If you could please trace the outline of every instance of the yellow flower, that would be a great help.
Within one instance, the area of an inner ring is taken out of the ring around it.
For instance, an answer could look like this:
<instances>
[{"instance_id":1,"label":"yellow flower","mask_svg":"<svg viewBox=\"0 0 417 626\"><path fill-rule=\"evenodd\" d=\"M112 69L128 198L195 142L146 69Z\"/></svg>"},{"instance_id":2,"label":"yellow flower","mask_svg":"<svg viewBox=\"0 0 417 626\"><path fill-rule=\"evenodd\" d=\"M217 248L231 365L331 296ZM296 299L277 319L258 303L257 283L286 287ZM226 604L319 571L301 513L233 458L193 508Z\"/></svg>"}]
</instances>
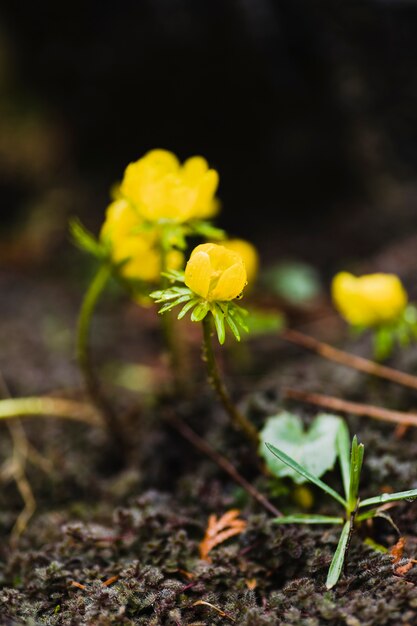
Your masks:
<instances>
[{"instance_id":1,"label":"yellow flower","mask_svg":"<svg viewBox=\"0 0 417 626\"><path fill-rule=\"evenodd\" d=\"M332 297L336 307L344 318L352 325L370 327L395 321L401 315L407 304L408 299L407 294L399 278L392 274L384 274L380 273L365 275L358 277L346 272L339 272L332 281Z\"/></svg>"},{"instance_id":2,"label":"yellow flower","mask_svg":"<svg viewBox=\"0 0 417 626\"><path fill-rule=\"evenodd\" d=\"M111 203L107 210L106 219L101 231L101 239L110 245L112 258L115 263L124 262L120 269L120 274L126 278L154 282L159 281L161 269L161 257L158 245L159 237L157 229L141 229L143 222L133 207L126 200L122 199ZM167 254L167 263L168 269L179 269L183 263L183 254L175 249Z\"/></svg>"},{"instance_id":3,"label":"yellow flower","mask_svg":"<svg viewBox=\"0 0 417 626\"><path fill-rule=\"evenodd\" d=\"M239 296L247 283L247 276L245 266L241 255L234 251L228 249L222 245L207 242L196 247L193 251L185 269L185 284L195 293L208 301L227 301L232 300Z\"/></svg>"},{"instance_id":4,"label":"yellow flower","mask_svg":"<svg viewBox=\"0 0 417 626\"><path fill-rule=\"evenodd\" d=\"M125 171L120 188L121 194L134 205L143 218L150 221L169 220L181 223L191 219L203 219L213 216L217 210L218 204L214 196L218 185L218 175L216 171L209 168L205 159L199 156L191 157L181 165L176 156L171 152L164 150L152 150L139 160L128 165Z\"/></svg>"},{"instance_id":5,"label":"yellow flower","mask_svg":"<svg viewBox=\"0 0 417 626\"><path fill-rule=\"evenodd\" d=\"M259 256L255 247L248 241L241 239L231 239L229 240L222 241L223 246L240 254L244 262L247 275L247 280L250 286L254 282L258 272L259 264Z\"/></svg>"},{"instance_id":6,"label":"yellow flower","mask_svg":"<svg viewBox=\"0 0 417 626\"><path fill-rule=\"evenodd\" d=\"M138 229L142 221L137 212L125 199L117 199L108 206L106 213L106 218L101 230L100 237L103 241L112 242L130 235L136 230Z\"/></svg>"}]
</instances>

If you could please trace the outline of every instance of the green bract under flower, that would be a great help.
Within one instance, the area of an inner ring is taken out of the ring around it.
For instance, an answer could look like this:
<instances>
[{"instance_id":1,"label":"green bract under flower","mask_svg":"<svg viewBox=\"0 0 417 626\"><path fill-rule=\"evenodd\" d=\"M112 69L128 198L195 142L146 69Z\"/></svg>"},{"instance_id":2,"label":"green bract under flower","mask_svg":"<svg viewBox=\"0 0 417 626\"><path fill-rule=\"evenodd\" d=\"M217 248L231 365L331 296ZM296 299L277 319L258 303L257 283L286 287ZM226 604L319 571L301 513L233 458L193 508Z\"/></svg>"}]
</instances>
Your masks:
<instances>
[{"instance_id":1,"label":"green bract under flower","mask_svg":"<svg viewBox=\"0 0 417 626\"><path fill-rule=\"evenodd\" d=\"M170 272L165 275L173 281L185 283L184 287L176 286L163 290L153 292L150 297L163 305L159 312L164 313L181 304L183 305L177 319L183 318L187 313L191 311L191 320L195 322L202 321L210 311L213 317L220 344L224 344L226 323L237 340L240 341L240 332L248 330L245 322L246 310L238 306L233 300L241 295L247 281L245 267L241 256L237 253L217 244L210 243L200 245L195 248L187 264L185 272Z\"/></svg>"}]
</instances>

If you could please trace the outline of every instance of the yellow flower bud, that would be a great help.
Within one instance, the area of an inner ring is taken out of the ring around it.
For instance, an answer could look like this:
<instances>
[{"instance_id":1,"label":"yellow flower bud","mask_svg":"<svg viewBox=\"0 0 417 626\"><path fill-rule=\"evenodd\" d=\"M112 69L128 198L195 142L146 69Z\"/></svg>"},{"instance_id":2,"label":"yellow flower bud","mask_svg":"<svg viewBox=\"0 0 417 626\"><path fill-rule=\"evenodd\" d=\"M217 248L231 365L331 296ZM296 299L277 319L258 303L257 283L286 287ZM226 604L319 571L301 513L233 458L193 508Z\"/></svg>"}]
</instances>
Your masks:
<instances>
[{"instance_id":1,"label":"yellow flower bud","mask_svg":"<svg viewBox=\"0 0 417 626\"><path fill-rule=\"evenodd\" d=\"M241 239L231 239L229 240L222 241L223 246L240 254L244 262L247 275L247 280L250 286L254 282L258 272L259 264L259 256L255 247L248 241Z\"/></svg>"},{"instance_id":2,"label":"yellow flower bud","mask_svg":"<svg viewBox=\"0 0 417 626\"><path fill-rule=\"evenodd\" d=\"M228 249L222 245L207 242L196 247L193 251L185 269L185 284L195 293L208 301L227 301L232 300L239 296L247 283L247 276L245 266L241 255L234 251Z\"/></svg>"},{"instance_id":3,"label":"yellow flower bud","mask_svg":"<svg viewBox=\"0 0 417 626\"><path fill-rule=\"evenodd\" d=\"M181 223L191 219L203 219L213 216L217 210L218 204L214 196L218 185L218 175L216 171L209 168L205 159L198 156L190 158L181 165L176 156L171 152L159 149L150 151L143 157L127 166L120 188L121 194L132 203L144 219L149 221L170 220Z\"/></svg>"},{"instance_id":4,"label":"yellow flower bud","mask_svg":"<svg viewBox=\"0 0 417 626\"><path fill-rule=\"evenodd\" d=\"M346 272L339 272L332 281L332 297L336 307L344 318L352 325L370 327L395 321L403 312L407 304L408 299L407 294L399 278L392 274L384 274L380 273L365 275L358 277Z\"/></svg>"},{"instance_id":5,"label":"yellow flower bud","mask_svg":"<svg viewBox=\"0 0 417 626\"><path fill-rule=\"evenodd\" d=\"M126 200L122 199L111 203L107 210L106 218L101 231L100 237L110 245L112 258L115 263L124 262L120 269L120 274L126 278L154 282L159 281L161 269L161 257L158 245L158 229L140 229L143 222L134 208ZM183 263L183 254L175 249L167 254L167 263L168 269L179 269Z\"/></svg>"}]
</instances>

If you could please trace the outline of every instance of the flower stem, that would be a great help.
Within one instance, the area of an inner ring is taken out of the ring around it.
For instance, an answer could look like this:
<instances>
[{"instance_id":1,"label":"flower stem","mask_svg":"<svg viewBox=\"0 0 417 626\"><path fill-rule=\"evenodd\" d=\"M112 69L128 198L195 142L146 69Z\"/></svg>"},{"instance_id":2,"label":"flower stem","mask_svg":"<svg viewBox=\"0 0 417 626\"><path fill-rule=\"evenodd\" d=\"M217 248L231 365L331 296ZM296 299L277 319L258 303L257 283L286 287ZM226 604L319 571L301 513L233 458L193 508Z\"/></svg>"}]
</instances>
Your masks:
<instances>
[{"instance_id":1,"label":"flower stem","mask_svg":"<svg viewBox=\"0 0 417 626\"><path fill-rule=\"evenodd\" d=\"M236 428L242 431L249 440L257 446L259 442L258 432L251 422L237 409L230 397L220 375L215 358L212 342L212 335L211 316L209 313L203 320L203 359L205 360L207 369L209 382L215 390L224 408L228 414Z\"/></svg>"},{"instance_id":2,"label":"flower stem","mask_svg":"<svg viewBox=\"0 0 417 626\"><path fill-rule=\"evenodd\" d=\"M89 340L92 318L95 308L100 297L111 276L112 270L110 263L101 264L88 289L83 300L78 320L76 346L77 358L83 376L86 389L92 401L102 415L106 424L108 432L115 444L123 449L124 447L124 439L121 426L111 406L103 396L91 362L89 344Z\"/></svg>"},{"instance_id":3,"label":"flower stem","mask_svg":"<svg viewBox=\"0 0 417 626\"><path fill-rule=\"evenodd\" d=\"M171 312L162 316L162 330L165 342L169 355L169 363L177 393L184 396L188 395L190 384L190 376L188 364L188 356L186 352L186 347L183 338L178 334L180 331L174 328L174 319ZM161 263L161 273L168 271L167 256L167 250L163 242L160 247ZM168 287L168 279L162 275L161 286L162 290Z\"/></svg>"}]
</instances>

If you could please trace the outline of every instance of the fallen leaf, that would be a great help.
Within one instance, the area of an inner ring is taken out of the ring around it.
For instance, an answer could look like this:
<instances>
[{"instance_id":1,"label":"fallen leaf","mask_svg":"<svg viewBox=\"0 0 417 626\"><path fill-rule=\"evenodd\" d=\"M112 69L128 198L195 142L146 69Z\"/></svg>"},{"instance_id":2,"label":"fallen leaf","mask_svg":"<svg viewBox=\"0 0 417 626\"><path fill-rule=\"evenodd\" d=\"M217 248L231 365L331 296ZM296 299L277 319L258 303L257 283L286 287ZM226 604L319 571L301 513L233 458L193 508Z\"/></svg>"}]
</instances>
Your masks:
<instances>
[{"instance_id":1,"label":"fallen leaf","mask_svg":"<svg viewBox=\"0 0 417 626\"><path fill-rule=\"evenodd\" d=\"M390 553L393 558L393 564L395 564L399 562L403 556L405 544L406 542L405 537L400 537L400 538L396 544L390 549Z\"/></svg>"},{"instance_id":2,"label":"fallen leaf","mask_svg":"<svg viewBox=\"0 0 417 626\"><path fill-rule=\"evenodd\" d=\"M222 543L229 538L244 531L246 527L246 522L238 518L240 511L236 509L232 509L218 519L214 514L210 515L205 535L199 545L200 557L203 560L210 562L209 552L216 546Z\"/></svg>"}]
</instances>

